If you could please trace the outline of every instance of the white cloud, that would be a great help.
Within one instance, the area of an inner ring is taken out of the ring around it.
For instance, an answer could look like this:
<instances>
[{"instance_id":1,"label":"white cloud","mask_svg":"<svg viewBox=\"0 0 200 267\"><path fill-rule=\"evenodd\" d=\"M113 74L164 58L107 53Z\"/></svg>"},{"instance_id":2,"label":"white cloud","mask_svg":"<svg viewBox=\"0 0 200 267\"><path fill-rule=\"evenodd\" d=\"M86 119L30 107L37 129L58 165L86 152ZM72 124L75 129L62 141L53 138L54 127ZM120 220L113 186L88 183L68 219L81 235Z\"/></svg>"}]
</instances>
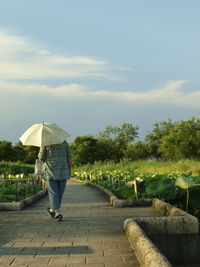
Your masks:
<instances>
[{"instance_id":1,"label":"white cloud","mask_svg":"<svg viewBox=\"0 0 200 267\"><path fill-rule=\"evenodd\" d=\"M113 78L108 72L108 63L104 61L93 59L89 57L73 56L68 56L51 53L48 49L41 47L38 43L33 43L26 39L18 36L14 36L4 31L0 30L0 78L4 80L11 80L44 79L69 78L94 77L102 77L111 79Z\"/></svg>"},{"instance_id":2,"label":"white cloud","mask_svg":"<svg viewBox=\"0 0 200 267\"><path fill-rule=\"evenodd\" d=\"M41 80L47 80L67 78L74 78L95 77L107 78L116 80L117 78L109 74L110 71L108 62L98 60L88 57L60 55L50 52L47 48L43 47L24 38L10 34L0 29L0 90L2 102L4 94L17 96L20 94L26 97L42 95L46 97L53 97L69 99L75 98L90 99L94 100L98 99L108 99L120 101L127 103L139 104L152 103L163 103L179 105L192 108L200 108L200 91L185 93L181 90L182 86L188 81L182 80L172 81L162 88L154 89L147 92L138 92L132 90L128 91L120 91L96 90L87 86L77 83L79 82L54 87L44 84ZM35 82L31 83L27 80L34 80Z\"/></svg>"},{"instance_id":3,"label":"white cloud","mask_svg":"<svg viewBox=\"0 0 200 267\"><path fill-rule=\"evenodd\" d=\"M169 102L170 100L171 104L177 97L184 96L179 90L180 89L182 85L183 85L188 81L183 80L180 80L176 81L172 81L162 88L158 89L154 89L147 92L122 92L118 94L119 97L124 99L128 101L139 101L141 100L145 102L146 101L156 102L159 101L165 102L165 101Z\"/></svg>"},{"instance_id":4,"label":"white cloud","mask_svg":"<svg viewBox=\"0 0 200 267\"><path fill-rule=\"evenodd\" d=\"M151 90L147 92L122 91L120 92L109 91L105 90L93 91L89 87L79 84L69 84L56 87L52 87L47 85L37 84L27 84L5 81L0 82L0 91L1 95L6 94L22 95L27 97L42 95L47 98L52 97L54 98L71 99L71 100L79 98L80 99L103 100L107 99L120 101L125 103L136 104L172 104L179 105L191 108L200 108L200 91L189 93L185 93L181 91L181 87L187 82L183 80L179 80L177 81L172 81L162 88L158 89Z\"/></svg>"}]
</instances>

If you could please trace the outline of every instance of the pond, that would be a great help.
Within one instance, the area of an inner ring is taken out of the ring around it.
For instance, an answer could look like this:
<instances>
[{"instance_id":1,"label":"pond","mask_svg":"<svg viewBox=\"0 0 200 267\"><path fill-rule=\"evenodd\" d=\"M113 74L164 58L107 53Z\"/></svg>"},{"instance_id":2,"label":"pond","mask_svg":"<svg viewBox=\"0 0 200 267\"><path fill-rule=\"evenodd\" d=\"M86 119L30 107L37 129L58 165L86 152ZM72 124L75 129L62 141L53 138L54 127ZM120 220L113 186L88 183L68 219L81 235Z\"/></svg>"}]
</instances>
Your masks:
<instances>
[{"instance_id":1,"label":"pond","mask_svg":"<svg viewBox=\"0 0 200 267\"><path fill-rule=\"evenodd\" d=\"M172 234L170 235L160 235L148 236L151 240L159 249L166 258L170 261L173 266L192 266L190 267L196 266L200 266L200 236L197 234L190 234L184 235L176 234Z\"/></svg>"}]
</instances>

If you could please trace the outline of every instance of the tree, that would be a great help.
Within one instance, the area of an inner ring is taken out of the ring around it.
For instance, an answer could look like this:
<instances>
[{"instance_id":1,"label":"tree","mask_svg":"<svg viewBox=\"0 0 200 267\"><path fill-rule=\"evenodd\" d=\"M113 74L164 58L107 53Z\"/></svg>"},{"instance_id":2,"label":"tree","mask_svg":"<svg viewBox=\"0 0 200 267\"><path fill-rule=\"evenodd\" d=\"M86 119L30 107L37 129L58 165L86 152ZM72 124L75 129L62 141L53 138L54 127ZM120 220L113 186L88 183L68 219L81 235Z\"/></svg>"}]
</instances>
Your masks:
<instances>
[{"instance_id":1,"label":"tree","mask_svg":"<svg viewBox=\"0 0 200 267\"><path fill-rule=\"evenodd\" d=\"M30 164L34 164L36 159L38 156L39 151L39 147L33 146L24 146L25 154L24 163Z\"/></svg>"},{"instance_id":2,"label":"tree","mask_svg":"<svg viewBox=\"0 0 200 267\"><path fill-rule=\"evenodd\" d=\"M127 123L123 123L120 127L114 126L107 126L104 131L100 132L98 136L98 139L102 140L100 141L106 140L108 143L108 141L112 144L112 148L111 148L115 154L115 156L112 160L119 161L124 157L124 152L127 148L128 144L132 143L138 135L138 126L134 126L131 124Z\"/></svg>"},{"instance_id":3,"label":"tree","mask_svg":"<svg viewBox=\"0 0 200 267\"><path fill-rule=\"evenodd\" d=\"M39 151L39 147L29 146L23 146L21 142L19 142L14 145L12 145L12 143L8 141L4 140L5 141L0 141L0 161L20 161L24 163L32 164L36 162L35 161L37 157Z\"/></svg>"},{"instance_id":4,"label":"tree","mask_svg":"<svg viewBox=\"0 0 200 267\"><path fill-rule=\"evenodd\" d=\"M13 150L12 143L8 141L4 140L2 141L0 141L0 161L13 161Z\"/></svg>"},{"instance_id":5,"label":"tree","mask_svg":"<svg viewBox=\"0 0 200 267\"><path fill-rule=\"evenodd\" d=\"M176 121L174 124L170 119L167 121L163 121L159 123L158 122L154 124L154 126L153 130L146 135L145 140L148 145L148 151L150 155L155 157L158 158L162 156L162 154L159 148L162 143L162 140L164 137L169 135L172 130L173 132L173 130L177 124Z\"/></svg>"},{"instance_id":6,"label":"tree","mask_svg":"<svg viewBox=\"0 0 200 267\"><path fill-rule=\"evenodd\" d=\"M147 144L143 142L139 141L138 141L134 143L129 145L128 146L124 153L125 158L129 159L130 160L142 160L147 159L147 158L149 155L147 147Z\"/></svg>"},{"instance_id":7,"label":"tree","mask_svg":"<svg viewBox=\"0 0 200 267\"><path fill-rule=\"evenodd\" d=\"M90 163L94 163L97 159L98 158L97 155L98 148L97 139L91 136L77 136L72 144L70 144L73 156L73 163L76 165L80 165Z\"/></svg>"},{"instance_id":8,"label":"tree","mask_svg":"<svg viewBox=\"0 0 200 267\"><path fill-rule=\"evenodd\" d=\"M190 120L184 121L183 120L176 124L175 128L167 135L163 137L162 142L159 148L159 152L162 153L162 154L165 159L169 159L176 160L187 158L199 159L200 157L200 120L195 118L196 117L192 117Z\"/></svg>"},{"instance_id":9,"label":"tree","mask_svg":"<svg viewBox=\"0 0 200 267\"><path fill-rule=\"evenodd\" d=\"M98 137L105 139L112 139L119 143L124 144L128 144L134 141L135 139L138 135L138 129L139 129L136 125L135 127L131 124L127 123L123 123L120 127L114 126L107 126L104 131L99 133Z\"/></svg>"},{"instance_id":10,"label":"tree","mask_svg":"<svg viewBox=\"0 0 200 267\"><path fill-rule=\"evenodd\" d=\"M21 144L23 143L20 142L16 143L13 147L13 155L14 161L19 161L24 162L24 161L26 158L26 154L25 147Z\"/></svg>"}]
</instances>

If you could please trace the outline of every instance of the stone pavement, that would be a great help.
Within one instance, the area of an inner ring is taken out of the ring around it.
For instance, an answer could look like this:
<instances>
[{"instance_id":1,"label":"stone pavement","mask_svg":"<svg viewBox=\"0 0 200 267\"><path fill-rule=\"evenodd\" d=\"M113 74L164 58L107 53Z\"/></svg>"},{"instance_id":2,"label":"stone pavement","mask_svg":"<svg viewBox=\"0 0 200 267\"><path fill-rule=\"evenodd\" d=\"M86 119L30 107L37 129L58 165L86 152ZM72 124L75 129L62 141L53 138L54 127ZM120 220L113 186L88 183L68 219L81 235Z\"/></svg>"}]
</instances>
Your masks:
<instances>
[{"instance_id":1,"label":"stone pavement","mask_svg":"<svg viewBox=\"0 0 200 267\"><path fill-rule=\"evenodd\" d=\"M102 193L91 187L81 184L69 182L63 198L62 211L64 218L62 222L57 222L48 216L46 212L48 205L48 197L46 197L31 207L21 211L0 211L0 266L40 267L44 266L55 267L73 266L80 267L139 267L138 261L130 247L123 229L124 219L145 216L160 216L157 212L150 207L140 208L114 208L108 205Z\"/></svg>"}]
</instances>

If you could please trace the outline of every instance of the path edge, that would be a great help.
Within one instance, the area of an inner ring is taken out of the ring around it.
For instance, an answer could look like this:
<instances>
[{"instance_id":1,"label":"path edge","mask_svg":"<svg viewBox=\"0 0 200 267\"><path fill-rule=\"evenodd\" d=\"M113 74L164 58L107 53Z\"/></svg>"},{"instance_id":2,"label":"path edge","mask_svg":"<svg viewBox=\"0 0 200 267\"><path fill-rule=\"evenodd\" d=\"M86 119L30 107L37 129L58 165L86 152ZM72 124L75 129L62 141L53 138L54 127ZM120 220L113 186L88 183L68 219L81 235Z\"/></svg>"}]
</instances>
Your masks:
<instances>
[{"instance_id":1,"label":"path edge","mask_svg":"<svg viewBox=\"0 0 200 267\"><path fill-rule=\"evenodd\" d=\"M0 211L15 211L22 210L28 207L37 202L41 199L46 195L47 195L47 189L43 189L45 190L40 191L34 195L31 196L27 198L17 202L0 202Z\"/></svg>"},{"instance_id":2,"label":"path edge","mask_svg":"<svg viewBox=\"0 0 200 267\"><path fill-rule=\"evenodd\" d=\"M154 244L147 236L145 233L134 219L126 219L124 223L124 229L127 235L127 237L132 248L142 267L161 267L159 266L166 267L172 267L171 263L168 260L159 250Z\"/></svg>"}]
</instances>

